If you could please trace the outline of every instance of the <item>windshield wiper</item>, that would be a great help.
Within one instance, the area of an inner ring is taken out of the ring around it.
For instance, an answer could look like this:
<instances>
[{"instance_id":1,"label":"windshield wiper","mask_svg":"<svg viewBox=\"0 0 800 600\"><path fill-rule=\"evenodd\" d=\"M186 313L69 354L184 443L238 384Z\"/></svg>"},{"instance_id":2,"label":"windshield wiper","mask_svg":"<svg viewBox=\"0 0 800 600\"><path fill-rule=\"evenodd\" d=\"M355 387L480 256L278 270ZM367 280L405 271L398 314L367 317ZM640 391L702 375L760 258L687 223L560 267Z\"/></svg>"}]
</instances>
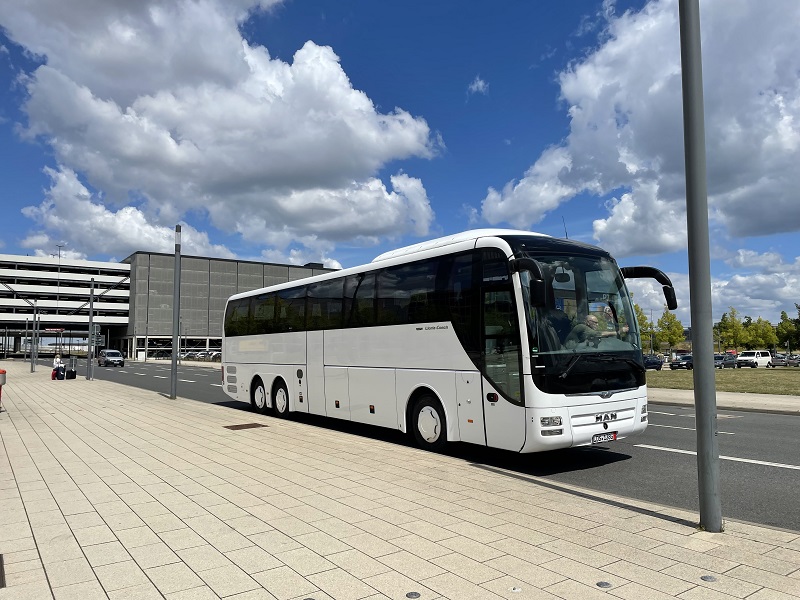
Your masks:
<instances>
[{"instance_id":1,"label":"windshield wiper","mask_svg":"<svg viewBox=\"0 0 800 600\"><path fill-rule=\"evenodd\" d=\"M601 354L585 353L581 353L573 356L566 368L559 376L560 379L566 379L575 365L583 358L591 362L600 362L617 363L621 361L626 363L632 366L640 372L645 372L645 368L633 359L626 357L622 357L606 353Z\"/></svg>"},{"instance_id":2,"label":"windshield wiper","mask_svg":"<svg viewBox=\"0 0 800 600\"><path fill-rule=\"evenodd\" d=\"M569 374L573 367L580 361L583 356L582 354L576 354L570 361L565 370L559 376L560 379L565 379Z\"/></svg>"},{"instance_id":3,"label":"windshield wiper","mask_svg":"<svg viewBox=\"0 0 800 600\"><path fill-rule=\"evenodd\" d=\"M588 358L593 361L598 362L616 362L623 361L640 371L644 372L645 368L635 360L627 357L622 357L607 353L601 354L589 354Z\"/></svg>"}]
</instances>

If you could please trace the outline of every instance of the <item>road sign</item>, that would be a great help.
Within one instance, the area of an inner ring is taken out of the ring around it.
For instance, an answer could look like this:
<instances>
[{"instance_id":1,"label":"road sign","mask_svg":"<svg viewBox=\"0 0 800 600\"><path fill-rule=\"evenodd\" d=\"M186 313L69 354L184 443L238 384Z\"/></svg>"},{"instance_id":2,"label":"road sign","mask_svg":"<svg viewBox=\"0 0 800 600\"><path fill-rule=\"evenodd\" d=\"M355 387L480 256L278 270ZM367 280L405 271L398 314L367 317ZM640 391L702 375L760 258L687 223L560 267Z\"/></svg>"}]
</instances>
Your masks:
<instances>
[{"instance_id":1,"label":"road sign","mask_svg":"<svg viewBox=\"0 0 800 600\"><path fill-rule=\"evenodd\" d=\"M103 345L105 345L106 337L105 335L95 335L90 338L90 344L94 346Z\"/></svg>"}]
</instances>

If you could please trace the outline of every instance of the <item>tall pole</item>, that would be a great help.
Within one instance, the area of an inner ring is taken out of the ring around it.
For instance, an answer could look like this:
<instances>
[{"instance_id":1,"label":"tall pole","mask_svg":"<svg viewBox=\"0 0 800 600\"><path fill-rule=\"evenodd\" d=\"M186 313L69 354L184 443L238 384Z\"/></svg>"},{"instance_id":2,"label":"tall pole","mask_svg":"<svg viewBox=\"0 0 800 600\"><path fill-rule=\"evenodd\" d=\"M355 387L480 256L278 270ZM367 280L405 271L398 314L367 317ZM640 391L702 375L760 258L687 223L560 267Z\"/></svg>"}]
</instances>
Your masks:
<instances>
[{"instance_id":1,"label":"tall pole","mask_svg":"<svg viewBox=\"0 0 800 600\"><path fill-rule=\"evenodd\" d=\"M171 376L170 398L174 400L177 396L177 368L178 354L180 343L180 290L181 268L180 256L181 246L181 226L176 224L175 231L175 253L174 276L173 303L173 322Z\"/></svg>"},{"instance_id":2,"label":"tall pole","mask_svg":"<svg viewBox=\"0 0 800 600\"><path fill-rule=\"evenodd\" d=\"M59 312L60 292L60 269L61 253L61 249L65 244L57 244L58 252L58 262L57 285L57 295L56 312L57 316Z\"/></svg>"},{"instance_id":3,"label":"tall pole","mask_svg":"<svg viewBox=\"0 0 800 600\"><path fill-rule=\"evenodd\" d=\"M722 532L722 520L719 478L719 455L717 435L716 395L713 356L713 330L706 174L706 168L699 0L679 0L686 181L686 191L690 294L694 365L693 374L695 394L700 521L701 529L712 532Z\"/></svg>"},{"instance_id":4,"label":"tall pole","mask_svg":"<svg viewBox=\"0 0 800 600\"><path fill-rule=\"evenodd\" d=\"M31 360L30 371L31 373L35 372L36 354L35 350L37 341L36 338L37 318L38 306L37 308L38 301L34 298L34 308L32 325L31 336Z\"/></svg>"},{"instance_id":5,"label":"tall pole","mask_svg":"<svg viewBox=\"0 0 800 600\"><path fill-rule=\"evenodd\" d=\"M87 366L86 379L92 381L93 377L94 332L93 315L94 285L94 278L91 278L89 309L89 320L88 324L89 330L87 340Z\"/></svg>"},{"instance_id":6,"label":"tall pole","mask_svg":"<svg viewBox=\"0 0 800 600\"><path fill-rule=\"evenodd\" d=\"M25 340L29 345L28 332L28 318L26 318L25 321ZM27 349L24 349L23 352L24 357L24 361L27 361Z\"/></svg>"}]
</instances>

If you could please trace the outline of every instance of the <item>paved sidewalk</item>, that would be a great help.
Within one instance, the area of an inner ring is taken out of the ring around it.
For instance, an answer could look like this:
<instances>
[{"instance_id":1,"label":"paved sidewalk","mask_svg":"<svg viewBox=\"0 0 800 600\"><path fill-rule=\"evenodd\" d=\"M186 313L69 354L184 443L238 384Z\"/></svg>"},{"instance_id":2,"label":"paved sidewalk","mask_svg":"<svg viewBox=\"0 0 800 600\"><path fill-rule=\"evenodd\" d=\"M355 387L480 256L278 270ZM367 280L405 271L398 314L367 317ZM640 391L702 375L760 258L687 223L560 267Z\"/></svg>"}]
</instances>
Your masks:
<instances>
[{"instance_id":1,"label":"paved sidewalk","mask_svg":"<svg viewBox=\"0 0 800 600\"><path fill-rule=\"evenodd\" d=\"M800 414L800 396L742 393L716 391L716 408L725 410L742 411L769 412L783 414ZM652 404L667 404L688 405L695 406L694 390L685 390L654 388L648 388L648 402Z\"/></svg>"},{"instance_id":2,"label":"paved sidewalk","mask_svg":"<svg viewBox=\"0 0 800 600\"><path fill-rule=\"evenodd\" d=\"M585 490L502 469L480 467L463 460L292 421L280 420L101 381L50 381L48 368L31 374L26 363L0 362L8 372L0 416L0 545L7 587L0 589L0 599L112 599L365 600L419 598L424 600L569 599L775 600L800 597L800 534L727 521L725 534L710 534L696 529L697 514ZM262 426L233 430L226 427L251 423Z\"/></svg>"}]
</instances>

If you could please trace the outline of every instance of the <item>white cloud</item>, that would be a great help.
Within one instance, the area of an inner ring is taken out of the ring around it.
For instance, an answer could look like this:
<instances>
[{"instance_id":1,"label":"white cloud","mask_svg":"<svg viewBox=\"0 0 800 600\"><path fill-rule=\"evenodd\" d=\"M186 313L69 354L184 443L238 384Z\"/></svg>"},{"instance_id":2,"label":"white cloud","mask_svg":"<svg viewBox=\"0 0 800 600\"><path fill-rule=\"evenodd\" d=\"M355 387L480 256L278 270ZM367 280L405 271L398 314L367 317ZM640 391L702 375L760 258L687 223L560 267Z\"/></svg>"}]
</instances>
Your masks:
<instances>
[{"instance_id":1,"label":"white cloud","mask_svg":"<svg viewBox=\"0 0 800 600\"><path fill-rule=\"evenodd\" d=\"M46 168L46 172L53 182L40 206L28 206L22 212L41 227L42 231L27 236L22 245L32 249L40 255L51 255L58 243L65 243L74 256L84 258L88 256L126 256L138 250L146 249L151 251L172 253L175 246L174 226L162 226L149 223L142 212L131 206L122 208L115 212L109 210L95 199L72 170L65 169L58 171ZM207 234L183 223L181 234L182 252L187 254L233 258L234 254L224 246L210 243ZM59 235L55 239L49 232Z\"/></svg>"},{"instance_id":2,"label":"white cloud","mask_svg":"<svg viewBox=\"0 0 800 600\"><path fill-rule=\"evenodd\" d=\"M489 86L488 83L476 75L475 79L469 84L468 89L468 94L474 94L479 93L484 95L488 94L488 90Z\"/></svg>"},{"instance_id":3,"label":"white cloud","mask_svg":"<svg viewBox=\"0 0 800 600\"><path fill-rule=\"evenodd\" d=\"M620 255L672 251L685 246L685 205L678 9L676 0L653 0L640 11L613 17L613 2L603 5L607 28L598 47L560 73L561 94L570 118L570 133L558 146L547 148L519 182L509 182L500 193L491 188L483 201L482 216L491 224L506 222L522 227L530 226L554 208L582 193L591 196L616 195L608 204L609 216L594 222L595 240ZM800 4L792 0L778 0L765 4L736 0L705 2L701 8L703 47L709 201L712 223L729 236L749 236L800 230L800 168L800 78L800 37L796 33L796 23L800 21ZM555 156L562 168L553 168Z\"/></svg>"},{"instance_id":4,"label":"white cloud","mask_svg":"<svg viewBox=\"0 0 800 600\"><path fill-rule=\"evenodd\" d=\"M51 145L60 170L75 173L95 191L94 206L109 202L115 219L136 221L135 228L151 231L140 243L162 244L158 232L189 214L209 216L210 224L228 233L240 232L253 243L288 235L298 239L313 236L330 241L427 234L434 215L420 180L401 174L391 178L392 191L374 176L386 163L411 157L433 158L443 145L424 120L400 108L380 113L365 92L354 89L333 50L308 41L288 63L271 58L266 48L245 42L237 28L251 11L267 9L278 0L180 0L144 2L77 0L66 5L55 0L0 4L0 21L10 38L47 60L27 77L27 134ZM105 212L93 209L84 216L90 226L103 228ZM33 207L26 213L37 218L41 227L58 227ZM264 225L260 237L254 232L257 222ZM88 241L79 247L91 255Z\"/></svg>"}]
</instances>

